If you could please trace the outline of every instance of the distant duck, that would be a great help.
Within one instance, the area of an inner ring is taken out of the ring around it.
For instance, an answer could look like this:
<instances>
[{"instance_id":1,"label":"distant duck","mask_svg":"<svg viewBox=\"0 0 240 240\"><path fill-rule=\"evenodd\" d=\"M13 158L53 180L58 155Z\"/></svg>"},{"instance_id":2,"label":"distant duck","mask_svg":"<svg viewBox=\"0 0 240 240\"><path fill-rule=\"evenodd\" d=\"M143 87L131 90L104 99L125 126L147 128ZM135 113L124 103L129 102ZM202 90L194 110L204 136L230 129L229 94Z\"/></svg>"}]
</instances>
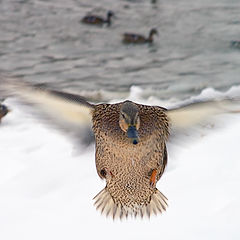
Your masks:
<instances>
[{"instance_id":1,"label":"distant duck","mask_svg":"<svg viewBox=\"0 0 240 240\"><path fill-rule=\"evenodd\" d=\"M86 16L82 18L81 22L83 23L95 25L100 25L107 24L107 26L110 26L111 24L111 17L115 15L114 14L112 11L108 11L107 14L107 18L105 19L99 16L89 15Z\"/></svg>"},{"instance_id":2,"label":"distant duck","mask_svg":"<svg viewBox=\"0 0 240 240\"><path fill-rule=\"evenodd\" d=\"M240 48L240 41L231 41L231 46L236 48Z\"/></svg>"},{"instance_id":3,"label":"distant duck","mask_svg":"<svg viewBox=\"0 0 240 240\"><path fill-rule=\"evenodd\" d=\"M0 122L1 124L1 120L9 111L9 110L5 105L1 104L0 105Z\"/></svg>"},{"instance_id":4,"label":"distant duck","mask_svg":"<svg viewBox=\"0 0 240 240\"><path fill-rule=\"evenodd\" d=\"M158 34L157 30L154 28L150 30L148 38L145 37L141 35L130 33L124 33L123 38L123 43L130 44L132 43L135 44L152 43L153 41L153 36L154 34Z\"/></svg>"}]
</instances>

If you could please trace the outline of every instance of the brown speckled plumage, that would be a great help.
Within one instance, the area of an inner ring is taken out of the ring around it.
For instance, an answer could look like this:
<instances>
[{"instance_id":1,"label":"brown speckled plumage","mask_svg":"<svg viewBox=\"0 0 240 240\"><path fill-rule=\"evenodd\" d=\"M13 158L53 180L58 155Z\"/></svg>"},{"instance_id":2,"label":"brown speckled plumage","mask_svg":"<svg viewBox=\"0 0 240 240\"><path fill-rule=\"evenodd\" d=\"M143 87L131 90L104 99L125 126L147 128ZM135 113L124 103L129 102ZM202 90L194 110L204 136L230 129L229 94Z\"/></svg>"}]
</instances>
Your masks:
<instances>
[{"instance_id":1,"label":"brown speckled plumage","mask_svg":"<svg viewBox=\"0 0 240 240\"><path fill-rule=\"evenodd\" d=\"M98 174L101 178L106 177L106 189L117 207L122 208L122 214L126 216L129 214L142 215L141 210L142 206L147 206L150 202L153 195L157 192L156 185L151 186L149 181L152 169L157 169L157 181L159 180L165 168L167 161L167 156L165 143L168 137L169 131L168 119L163 108L159 107L147 106L136 104L139 108L140 126L138 132L140 140L138 144L134 145L118 125L121 103L116 104L102 104L96 105L93 115L93 129L96 141L96 165ZM106 176L102 176L101 169L107 172ZM109 214L114 216L109 208ZM103 205L98 207L102 210ZM152 211L158 210L154 208ZM164 205L161 210L164 210ZM150 210L149 215L152 214Z\"/></svg>"}]
</instances>

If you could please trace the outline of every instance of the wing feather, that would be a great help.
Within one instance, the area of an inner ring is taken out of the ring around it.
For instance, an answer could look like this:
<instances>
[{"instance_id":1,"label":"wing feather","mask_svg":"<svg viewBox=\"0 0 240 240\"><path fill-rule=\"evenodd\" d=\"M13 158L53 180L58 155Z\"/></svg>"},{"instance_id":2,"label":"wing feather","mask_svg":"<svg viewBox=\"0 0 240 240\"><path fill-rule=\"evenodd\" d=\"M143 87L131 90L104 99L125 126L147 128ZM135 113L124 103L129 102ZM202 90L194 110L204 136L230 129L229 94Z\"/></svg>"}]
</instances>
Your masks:
<instances>
[{"instance_id":1,"label":"wing feather","mask_svg":"<svg viewBox=\"0 0 240 240\"><path fill-rule=\"evenodd\" d=\"M28 83L24 82L20 79L4 78L5 79L0 78L0 89L5 95L20 98L23 102L34 106L37 111L36 113L43 113L44 118L51 120L51 122L60 127L75 135L81 135L85 142L92 143L92 134L91 130L92 124L92 114L94 110L95 105L89 103L82 97L78 95L54 90L50 90L42 85L32 85Z\"/></svg>"},{"instance_id":2,"label":"wing feather","mask_svg":"<svg viewBox=\"0 0 240 240\"><path fill-rule=\"evenodd\" d=\"M48 114L60 120L65 121L71 124L82 125L91 125L92 117L92 113L94 109L94 105L89 103L82 97L78 95L58 91L54 90L50 90L44 87L41 87L28 84L24 82L16 81L9 79L3 83L4 90L7 90L11 95L19 97L28 103L36 104L43 110Z\"/></svg>"},{"instance_id":3,"label":"wing feather","mask_svg":"<svg viewBox=\"0 0 240 240\"><path fill-rule=\"evenodd\" d=\"M205 123L203 122L208 122L211 118L217 115L227 113L240 113L240 100L238 99L225 99L221 100L211 101L196 102L189 104L170 109L167 111L167 115L169 118L171 123L171 127L174 129L182 129L186 128L193 127L198 124Z\"/></svg>"}]
</instances>

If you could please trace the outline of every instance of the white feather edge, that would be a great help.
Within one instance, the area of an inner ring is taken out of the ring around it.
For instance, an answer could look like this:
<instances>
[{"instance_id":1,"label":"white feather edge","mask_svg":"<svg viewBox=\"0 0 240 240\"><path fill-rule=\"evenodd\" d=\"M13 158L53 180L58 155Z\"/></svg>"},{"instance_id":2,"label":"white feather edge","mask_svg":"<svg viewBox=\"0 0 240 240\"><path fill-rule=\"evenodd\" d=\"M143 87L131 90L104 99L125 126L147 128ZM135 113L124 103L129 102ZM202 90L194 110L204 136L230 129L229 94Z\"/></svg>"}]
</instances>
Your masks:
<instances>
[{"instance_id":1,"label":"white feather edge","mask_svg":"<svg viewBox=\"0 0 240 240\"><path fill-rule=\"evenodd\" d=\"M26 84L10 83L6 85L7 89L12 94L18 96L24 100L29 103L37 104L40 108L42 110L53 117L59 120L68 122L72 124L79 125L86 125L91 126L92 122L92 114L93 108L86 106L83 104L68 100L60 97L53 94L49 91L38 88L32 87Z\"/></svg>"},{"instance_id":2,"label":"white feather edge","mask_svg":"<svg viewBox=\"0 0 240 240\"><path fill-rule=\"evenodd\" d=\"M112 217L114 219L121 219L126 218L126 220L129 216L136 217L148 217L150 218L153 214L155 215L163 213L166 209L168 205L167 203L168 199L157 189L156 190L151 197L151 199L149 203L141 205L135 204L134 206L130 207L124 206L124 204L118 203L116 203L108 191L107 188L105 188L97 194L94 198L93 200L95 200L94 205L95 205L97 210L98 210L104 215L108 217Z\"/></svg>"},{"instance_id":3,"label":"white feather edge","mask_svg":"<svg viewBox=\"0 0 240 240\"><path fill-rule=\"evenodd\" d=\"M212 101L200 102L187 105L186 106L168 110L166 113L170 120L172 129L173 128L184 128L193 126L200 123L208 120L212 117L219 114L228 113L240 113L240 101L238 100L224 99L226 100Z\"/></svg>"}]
</instances>

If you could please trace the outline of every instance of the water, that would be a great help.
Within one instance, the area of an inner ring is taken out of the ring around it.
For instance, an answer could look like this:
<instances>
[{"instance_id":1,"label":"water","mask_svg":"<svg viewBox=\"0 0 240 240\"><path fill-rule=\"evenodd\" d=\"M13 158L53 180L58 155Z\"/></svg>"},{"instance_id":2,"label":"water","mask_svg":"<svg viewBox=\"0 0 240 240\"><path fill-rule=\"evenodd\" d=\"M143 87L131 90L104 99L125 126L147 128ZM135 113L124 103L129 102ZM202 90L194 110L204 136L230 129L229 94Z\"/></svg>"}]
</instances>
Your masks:
<instances>
[{"instance_id":1,"label":"water","mask_svg":"<svg viewBox=\"0 0 240 240\"><path fill-rule=\"evenodd\" d=\"M153 3L149 1L115 1L105 0L100 2L94 1L72 0L67 3L61 0L47 1L5 1L0 2L0 60L2 73L8 71L11 75L20 76L31 82L50 83L55 88L73 91L98 100L109 100L115 97L126 97L132 85L140 86L144 91L143 97L155 96L164 99L175 97L180 99L187 98L192 95L198 95L204 88L209 87L224 91L239 83L240 67L239 49L229 47L232 40L239 40L240 34L239 22L240 1L202 1L194 2L190 0L178 1L157 1ZM133 46L126 46L121 43L122 33L127 32L134 32L146 35L152 27L157 28L159 33L153 45ZM116 16L110 28L84 25L78 22L88 12L104 16L108 10L114 11Z\"/></svg>"}]
</instances>

